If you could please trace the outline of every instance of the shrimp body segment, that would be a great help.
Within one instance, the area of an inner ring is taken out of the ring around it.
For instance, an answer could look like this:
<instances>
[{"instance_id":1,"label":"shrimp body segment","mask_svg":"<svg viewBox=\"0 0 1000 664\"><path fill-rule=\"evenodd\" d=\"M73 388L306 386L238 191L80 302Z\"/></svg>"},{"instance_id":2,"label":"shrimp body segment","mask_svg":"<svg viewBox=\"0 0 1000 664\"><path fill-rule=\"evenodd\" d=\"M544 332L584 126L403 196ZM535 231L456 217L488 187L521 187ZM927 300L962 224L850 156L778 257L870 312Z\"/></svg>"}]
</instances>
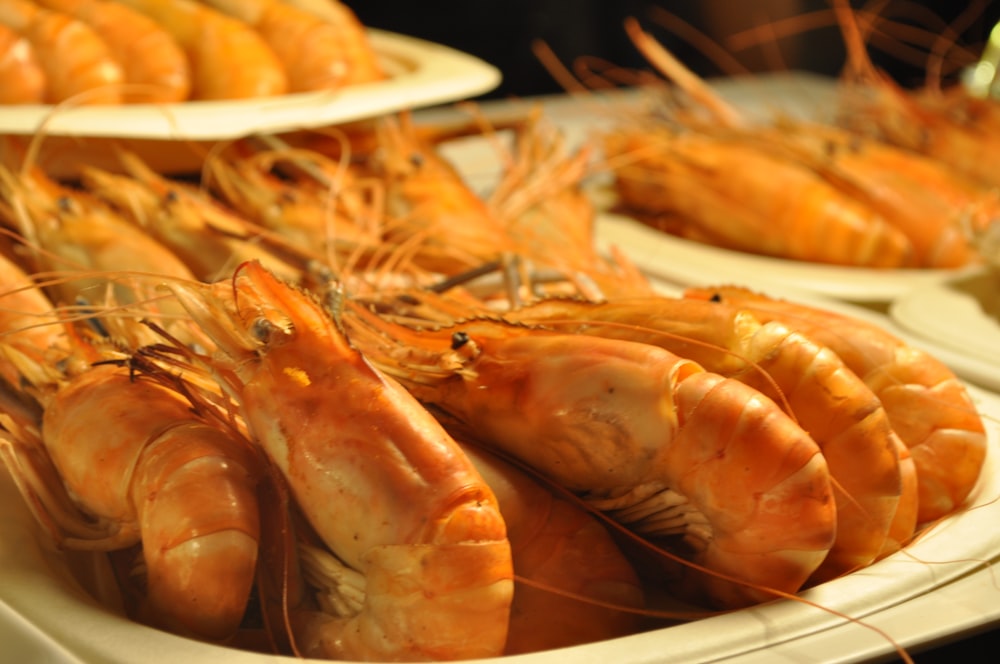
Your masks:
<instances>
[{"instance_id":1,"label":"shrimp body segment","mask_svg":"<svg viewBox=\"0 0 1000 664\"><path fill-rule=\"evenodd\" d=\"M112 0L34 0L39 4L51 10L72 16L90 26L104 41L111 55L122 69L123 77L122 101L126 103L167 103L185 101L190 93L190 72L186 56L171 35L148 17L131 8Z\"/></svg>"},{"instance_id":2,"label":"shrimp body segment","mask_svg":"<svg viewBox=\"0 0 1000 664\"><path fill-rule=\"evenodd\" d=\"M243 617L255 575L260 530L256 488L256 459L249 444L234 433L212 425L192 414L189 401L153 381L133 377L126 368L101 364L69 379L45 399L41 442L27 441L34 453L6 456L13 473L24 477L21 486L30 504L59 505L53 496L68 495L82 515L72 518L72 508L52 509L46 516L58 543L67 548L108 551L120 550L141 542L146 576L146 593L136 618L170 631L219 642L234 635ZM30 458L42 449L57 472L61 487L30 481L42 475L36 471L23 473Z\"/></svg>"},{"instance_id":3,"label":"shrimp body segment","mask_svg":"<svg viewBox=\"0 0 1000 664\"><path fill-rule=\"evenodd\" d=\"M281 471L314 530L342 564L365 576L364 603L352 616L302 610L297 621L297 639L305 654L335 658L382 660L453 659L496 656L503 652L513 588L511 554L505 526L494 496L463 452L437 421L401 385L379 373L349 345L329 315L305 292L289 287L255 263L247 263L236 273L231 292L213 294L184 285L170 286L234 362L236 398L250 430Z\"/></svg>"},{"instance_id":4,"label":"shrimp body segment","mask_svg":"<svg viewBox=\"0 0 1000 664\"><path fill-rule=\"evenodd\" d=\"M918 520L922 524L948 515L963 505L978 480L986 455L986 434L982 419L964 386L950 369L927 353L909 345L876 325L854 318L733 287L688 290L686 296L726 303L750 310L762 320L779 320L835 351L881 400L893 429L908 448L917 471L918 493Z\"/></svg>"},{"instance_id":5,"label":"shrimp body segment","mask_svg":"<svg viewBox=\"0 0 1000 664\"><path fill-rule=\"evenodd\" d=\"M800 163L737 141L695 132L677 133L667 128L646 123L650 126L623 128L606 135L605 154L615 164L616 188L624 205L657 218L649 222L654 225L680 224L680 232L712 244L766 255L824 263L876 267L902 267L915 265L913 246L906 236L873 210L841 192L810 169Z\"/></svg>"},{"instance_id":6,"label":"shrimp body segment","mask_svg":"<svg viewBox=\"0 0 1000 664\"><path fill-rule=\"evenodd\" d=\"M46 77L30 42L7 25L0 24L0 104L38 104L43 103L46 86Z\"/></svg>"},{"instance_id":7,"label":"shrimp body segment","mask_svg":"<svg viewBox=\"0 0 1000 664\"><path fill-rule=\"evenodd\" d=\"M779 322L760 323L750 312L709 302L654 296L599 303L553 299L521 308L504 317L592 335L650 343L695 361L710 371L744 382L780 403L786 403L798 422L820 446L835 481L838 524L836 542L812 580L825 580L870 564L881 553L901 500L916 502L916 493L903 496L897 448L899 442L881 402L863 382L848 369L836 354Z\"/></svg>"},{"instance_id":8,"label":"shrimp body segment","mask_svg":"<svg viewBox=\"0 0 1000 664\"><path fill-rule=\"evenodd\" d=\"M496 495L508 530L516 578L505 654L528 653L613 638L639 632L641 621L638 611L644 606L644 594L636 571L600 522L578 504L558 495L515 465L475 444L462 442L462 447ZM576 595L568 598L560 591L568 591ZM533 584L520 583L522 579L530 580Z\"/></svg>"},{"instance_id":9,"label":"shrimp body segment","mask_svg":"<svg viewBox=\"0 0 1000 664\"><path fill-rule=\"evenodd\" d=\"M339 88L351 84L376 81L382 78L373 54L368 47L361 23L349 21L351 15L346 12L337 24L282 0L202 0L208 5L251 26L271 48L282 63L287 74L290 93Z\"/></svg>"},{"instance_id":10,"label":"shrimp body segment","mask_svg":"<svg viewBox=\"0 0 1000 664\"><path fill-rule=\"evenodd\" d=\"M795 592L823 561L834 541L836 516L828 469L816 443L768 398L744 384L708 372L695 363L648 344L557 333L481 320L440 330L428 340L426 331L411 336L404 348L379 347L380 341L358 340L367 355L400 378L420 399L441 408L474 430L482 440L514 456L641 534L674 542L708 572L701 575L683 564L677 586L682 593L722 606L740 606L772 598L767 589ZM420 345L431 357L407 357Z\"/></svg>"},{"instance_id":11,"label":"shrimp body segment","mask_svg":"<svg viewBox=\"0 0 1000 664\"><path fill-rule=\"evenodd\" d=\"M110 51L105 41L87 24L63 13L47 10L27 0L5 0L0 6L0 23L10 28L29 41L46 80L45 103L58 103L73 98L75 103L98 104L115 104L121 102L121 84L124 80L123 70Z\"/></svg>"},{"instance_id":12,"label":"shrimp body segment","mask_svg":"<svg viewBox=\"0 0 1000 664\"><path fill-rule=\"evenodd\" d=\"M187 56L191 75L191 98L197 100L242 99L284 94L288 87L287 76L278 58L264 40L247 25L212 8L193 0L115 0L148 16L171 35Z\"/></svg>"}]
</instances>

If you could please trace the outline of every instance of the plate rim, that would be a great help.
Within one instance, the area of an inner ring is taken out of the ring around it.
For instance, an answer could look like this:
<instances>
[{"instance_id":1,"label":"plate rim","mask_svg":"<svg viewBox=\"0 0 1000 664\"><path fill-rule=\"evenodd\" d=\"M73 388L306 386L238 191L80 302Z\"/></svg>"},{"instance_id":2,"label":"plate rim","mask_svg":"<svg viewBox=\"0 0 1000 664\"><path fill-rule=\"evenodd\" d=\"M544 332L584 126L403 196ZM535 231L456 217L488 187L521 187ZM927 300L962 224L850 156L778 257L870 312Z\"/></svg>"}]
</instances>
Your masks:
<instances>
[{"instance_id":1,"label":"plate rim","mask_svg":"<svg viewBox=\"0 0 1000 664\"><path fill-rule=\"evenodd\" d=\"M384 81L351 85L340 90L311 92L238 100L212 100L183 102L174 104L135 104L65 107L50 105L0 105L0 134L24 136L70 136L84 138L158 139L165 140L228 140L259 132L275 133L354 121L383 114L425 107L481 95L496 88L503 79L500 70L479 58L451 47L402 34L366 27L373 47L380 57L400 58L417 63L414 69Z\"/></svg>"}]
</instances>

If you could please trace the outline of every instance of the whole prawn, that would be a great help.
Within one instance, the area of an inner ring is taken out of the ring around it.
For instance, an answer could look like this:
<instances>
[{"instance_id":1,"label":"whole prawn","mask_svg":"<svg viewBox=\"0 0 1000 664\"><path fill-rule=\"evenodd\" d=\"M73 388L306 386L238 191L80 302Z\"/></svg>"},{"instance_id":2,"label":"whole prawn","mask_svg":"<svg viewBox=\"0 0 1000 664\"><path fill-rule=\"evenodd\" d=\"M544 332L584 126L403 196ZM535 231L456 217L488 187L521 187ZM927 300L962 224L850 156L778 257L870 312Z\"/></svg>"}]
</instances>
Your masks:
<instances>
[{"instance_id":1,"label":"whole prawn","mask_svg":"<svg viewBox=\"0 0 1000 664\"><path fill-rule=\"evenodd\" d=\"M223 642L234 635L243 617L254 580L260 531L255 487L259 471L254 449L237 432L217 426L192 413L192 404L165 386L131 373L128 367L104 363L72 376L53 376L51 384L39 386L43 411L41 423L14 421L3 415L6 430L19 433L0 442L0 452L30 506L61 547L80 550L117 551L141 543L146 589L137 618L161 628L202 639ZM29 432L41 429L41 440Z\"/></svg>"},{"instance_id":2,"label":"whole prawn","mask_svg":"<svg viewBox=\"0 0 1000 664\"><path fill-rule=\"evenodd\" d=\"M77 278L53 282L48 292L57 305L74 304L84 301L95 305L101 304L111 289L118 305L157 297L153 285L137 275L193 279L193 274L176 255L92 196L52 180L36 167L20 174L0 167L0 191L4 195L0 207L0 221L21 235L30 254L26 258L30 272L61 271L77 273ZM174 313L181 314L179 306Z\"/></svg>"},{"instance_id":3,"label":"whole prawn","mask_svg":"<svg viewBox=\"0 0 1000 664\"><path fill-rule=\"evenodd\" d=\"M191 98L198 100L243 99L284 94L288 89L287 76L281 63L266 42L248 26L212 8L191 0L114 0L146 15L168 32L184 51L189 63L191 78Z\"/></svg>"},{"instance_id":4,"label":"whole prawn","mask_svg":"<svg viewBox=\"0 0 1000 664\"><path fill-rule=\"evenodd\" d=\"M48 9L71 16L87 24L103 39L115 61L121 66L123 74L122 102L127 103L165 103L185 101L190 93L190 73L186 57L174 39L153 20L133 9L112 0L33 0Z\"/></svg>"},{"instance_id":5,"label":"whole prawn","mask_svg":"<svg viewBox=\"0 0 1000 664\"><path fill-rule=\"evenodd\" d=\"M289 92L302 92L337 89L354 84L378 81L384 78L377 59L368 42L361 25L347 8L340 12L339 20L335 22L305 10L286 0L201 0L206 4L251 26L268 44L282 63L288 78Z\"/></svg>"},{"instance_id":6,"label":"whole prawn","mask_svg":"<svg viewBox=\"0 0 1000 664\"><path fill-rule=\"evenodd\" d=\"M457 444L422 406L396 382L380 373L349 343L332 318L311 296L279 281L256 262L241 265L230 285L169 284L194 318L213 335L229 361L209 361L239 406L249 430L283 474L308 521L339 564L363 579L360 600L343 616L297 606L293 616L296 639L305 655L354 659L457 659L500 655L506 640L513 583L510 546L496 499Z\"/></svg>"},{"instance_id":7,"label":"whole prawn","mask_svg":"<svg viewBox=\"0 0 1000 664\"><path fill-rule=\"evenodd\" d=\"M966 389L950 369L929 354L907 344L882 328L855 318L750 291L740 287L690 288L685 297L710 300L752 311L761 320L777 320L832 349L871 389L883 404L893 429L908 448L917 472L918 492L918 523L924 523L946 516L962 506L978 480L986 456L986 434L982 420Z\"/></svg>"},{"instance_id":8,"label":"whole prawn","mask_svg":"<svg viewBox=\"0 0 1000 664\"><path fill-rule=\"evenodd\" d=\"M915 527L916 491L904 495L898 454L901 444L891 427L884 407L868 387L847 368L837 355L777 320L762 324L749 312L715 303L659 296L618 299L599 303L560 299L544 300L504 314L506 319L545 325L558 330L653 344L697 362L710 371L740 380L780 403L786 403L797 421L819 444L835 484L838 524L836 541L811 580L822 581L868 565L884 553L888 533L898 518L896 539Z\"/></svg>"},{"instance_id":9,"label":"whole prawn","mask_svg":"<svg viewBox=\"0 0 1000 664\"><path fill-rule=\"evenodd\" d=\"M28 41L45 76L45 103L60 103L71 99L78 104L116 104L121 102L124 76L121 66L114 58L105 41L87 24L61 12L47 10L27 0L5 0L0 6L0 23L14 30Z\"/></svg>"},{"instance_id":10,"label":"whole prawn","mask_svg":"<svg viewBox=\"0 0 1000 664\"><path fill-rule=\"evenodd\" d=\"M742 606L772 598L771 592L796 592L822 562L834 542L836 516L828 468L816 443L769 398L742 383L705 371L700 365L648 344L548 331L484 318L419 332L391 325L362 306L351 306L345 320L358 346L380 367L398 377L414 394L475 430L480 439L516 458L648 538L674 543L703 573L681 564L673 590L699 601L726 607Z\"/></svg>"},{"instance_id":11,"label":"whole prawn","mask_svg":"<svg viewBox=\"0 0 1000 664\"><path fill-rule=\"evenodd\" d=\"M240 264L248 260L257 259L284 279L295 280L301 271L270 248L266 230L255 226L218 202L197 186L161 176L132 153L122 152L119 157L126 173L122 175L87 166L81 170L81 179L87 189L168 248L185 263L195 277L205 282L213 282L226 277Z\"/></svg>"}]
</instances>

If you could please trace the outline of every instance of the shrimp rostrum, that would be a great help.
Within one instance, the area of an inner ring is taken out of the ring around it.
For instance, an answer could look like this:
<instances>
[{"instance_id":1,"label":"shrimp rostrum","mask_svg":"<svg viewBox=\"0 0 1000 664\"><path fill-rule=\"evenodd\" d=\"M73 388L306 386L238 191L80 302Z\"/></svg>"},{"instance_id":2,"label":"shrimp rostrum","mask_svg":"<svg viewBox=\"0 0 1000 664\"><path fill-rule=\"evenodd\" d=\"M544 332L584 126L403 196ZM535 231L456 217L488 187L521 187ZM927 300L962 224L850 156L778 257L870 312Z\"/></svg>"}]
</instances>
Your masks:
<instances>
[{"instance_id":1,"label":"shrimp rostrum","mask_svg":"<svg viewBox=\"0 0 1000 664\"><path fill-rule=\"evenodd\" d=\"M690 599L722 607L740 607L797 591L823 561L834 542L836 517L829 470L816 442L769 398L743 383L706 371L697 363L650 344L551 331L489 319L472 320L444 328L415 331L389 323L367 309L351 304L344 318L354 340L377 365L398 378L418 397L472 428L484 442L530 466L640 535L670 550L676 561L663 563L662 587Z\"/></svg>"},{"instance_id":2,"label":"shrimp rostrum","mask_svg":"<svg viewBox=\"0 0 1000 664\"><path fill-rule=\"evenodd\" d=\"M254 261L238 269L231 284L209 286L178 284L169 286L200 325L214 338L224 355L203 359L237 403L252 435L285 477L291 494L332 559L359 579L355 601L291 606L293 633L303 655L363 660L454 659L497 656L504 652L513 587L511 549L496 498L463 451L437 420L394 380L380 373L349 343L333 319L308 293L284 284ZM332 613L333 604L346 607L342 613Z\"/></svg>"}]
</instances>

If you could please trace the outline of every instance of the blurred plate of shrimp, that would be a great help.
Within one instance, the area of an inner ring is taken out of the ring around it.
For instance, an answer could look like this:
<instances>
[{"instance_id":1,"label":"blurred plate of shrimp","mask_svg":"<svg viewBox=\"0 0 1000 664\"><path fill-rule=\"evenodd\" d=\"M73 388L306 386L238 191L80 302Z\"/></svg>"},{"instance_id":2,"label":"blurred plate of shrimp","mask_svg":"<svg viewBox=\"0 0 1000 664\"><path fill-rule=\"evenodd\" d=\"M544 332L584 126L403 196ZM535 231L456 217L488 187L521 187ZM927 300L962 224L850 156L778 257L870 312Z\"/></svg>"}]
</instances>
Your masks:
<instances>
[{"instance_id":1,"label":"blurred plate of shrimp","mask_svg":"<svg viewBox=\"0 0 1000 664\"><path fill-rule=\"evenodd\" d=\"M732 282L763 288L790 288L850 302L870 304L886 303L912 290L922 290L977 271L977 267L949 269L886 269L828 265L775 258L716 247L664 233L625 216L606 212L598 218L597 235L599 242L606 247L616 246L623 250L644 272L659 279L682 286L704 285L709 283Z\"/></svg>"},{"instance_id":2,"label":"blurred plate of shrimp","mask_svg":"<svg viewBox=\"0 0 1000 664\"><path fill-rule=\"evenodd\" d=\"M859 661L892 655L896 644L915 651L972 628L1000 621L1000 592L990 567L1000 561L1000 532L995 528L1000 502L1000 395L973 388L970 392L985 421L989 440L987 467L972 498L972 506L938 523L913 545L861 571L807 590L802 597L828 610L798 602L778 601L679 625L587 645L517 656L522 664L552 664L563 661L616 661L620 662L691 661L759 662L764 661L815 661L820 651L824 660ZM184 661L194 664L223 661L238 664L273 664L297 660L203 643L133 623L115 608L115 593L106 561L95 555L54 551L45 541L4 468L0 467L0 635L12 660L70 663L98 660L109 663L143 661L151 663ZM504 657L476 661L503 664ZM858 623L832 612L840 611ZM881 635L871 625L886 629Z\"/></svg>"},{"instance_id":3,"label":"blurred plate of shrimp","mask_svg":"<svg viewBox=\"0 0 1000 664\"><path fill-rule=\"evenodd\" d=\"M397 111L424 107L473 97L491 90L500 83L500 73L495 67L472 56L445 46L398 34L369 28L368 34L373 47L388 76L386 80L358 84L332 91L306 92L237 100L213 100L160 104L143 103L111 106L58 106L42 104L0 106L0 134L32 136L40 132L48 136L166 140L226 140L254 133L275 133L354 121Z\"/></svg>"}]
</instances>

